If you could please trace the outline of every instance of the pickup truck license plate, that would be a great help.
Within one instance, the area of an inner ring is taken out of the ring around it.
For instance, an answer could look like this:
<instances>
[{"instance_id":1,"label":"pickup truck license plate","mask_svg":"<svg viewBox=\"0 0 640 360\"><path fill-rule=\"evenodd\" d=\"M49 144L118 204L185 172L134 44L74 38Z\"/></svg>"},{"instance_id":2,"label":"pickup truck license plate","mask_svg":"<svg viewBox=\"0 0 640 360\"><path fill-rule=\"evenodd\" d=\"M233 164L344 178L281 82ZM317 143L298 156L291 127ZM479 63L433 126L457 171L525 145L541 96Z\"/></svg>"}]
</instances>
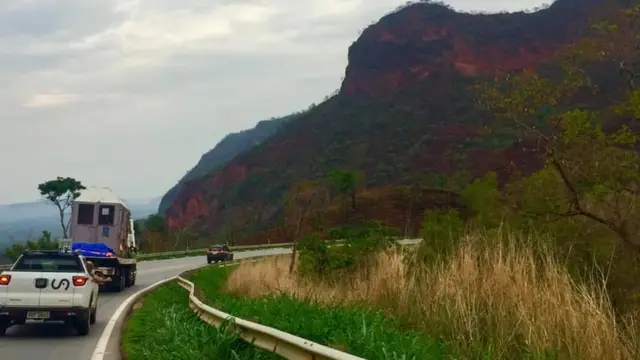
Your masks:
<instances>
[{"instance_id":1,"label":"pickup truck license plate","mask_svg":"<svg viewBox=\"0 0 640 360\"><path fill-rule=\"evenodd\" d=\"M28 319L48 319L50 316L50 312L48 311L28 311L26 317Z\"/></svg>"}]
</instances>

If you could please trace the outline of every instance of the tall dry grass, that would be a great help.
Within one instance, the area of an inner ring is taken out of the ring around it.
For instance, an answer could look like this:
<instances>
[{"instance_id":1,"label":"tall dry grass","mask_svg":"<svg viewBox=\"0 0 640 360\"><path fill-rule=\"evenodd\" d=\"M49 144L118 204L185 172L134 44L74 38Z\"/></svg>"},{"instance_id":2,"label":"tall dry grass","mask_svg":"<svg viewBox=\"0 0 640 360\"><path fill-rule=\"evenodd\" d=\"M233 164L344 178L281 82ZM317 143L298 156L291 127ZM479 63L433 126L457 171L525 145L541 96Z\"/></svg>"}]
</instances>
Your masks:
<instances>
[{"instance_id":1,"label":"tall dry grass","mask_svg":"<svg viewBox=\"0 0 640 360\"><path fill-rule=\"evenodd\" d=\"M337 281L313 282L288 273L289 255L254 263L244 263L230 276L227 291L248 296L257 296L278 292L286 292L301 298L312 298L327 304L343 304L347 302L364 302L406 319L409 325L422 331L428 336L440 338L455 348L463 358L520 359L526 350L539 354L552 353L563 359L599 360L614 359L639 359L638 344L632 327L621 325L617 322L602 282L591 281L586 284L574 282L560 262L548 252L532 246L530 242L511 235L503 235L501 240L477 234L463 238L452 256L426 264L410 257L406 252L392 249L377 254L373 267L359 270L354 276Z\"/></svg>"}]
</instances>

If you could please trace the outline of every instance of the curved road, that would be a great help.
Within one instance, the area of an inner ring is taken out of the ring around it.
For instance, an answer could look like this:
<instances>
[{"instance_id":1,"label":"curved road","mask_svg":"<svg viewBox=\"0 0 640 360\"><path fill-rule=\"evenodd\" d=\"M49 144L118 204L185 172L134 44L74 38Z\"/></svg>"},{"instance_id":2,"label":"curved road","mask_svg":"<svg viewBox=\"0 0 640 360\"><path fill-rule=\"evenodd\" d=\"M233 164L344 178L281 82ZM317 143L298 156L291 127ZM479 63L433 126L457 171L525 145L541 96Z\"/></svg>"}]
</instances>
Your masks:
<instances>
[{"instance_id":1,"label":"curved road","mask_svg":"<svg viewBox=\"0 0 640 360\"><path fill-rule=\"evenodd\" d=\"M97 322L92 326L90 334L85 337L76 336L75 330L58 324L13 326L7 332L6 337L0 338L0 358L7 359L69 360L86 360L90 359L100 336L111 316L124 300L134 293L158 281L175 276L185 271L199 266L206 263L204 253L202 256L152 261L146 261L138 263L138 272L136 285L120 293L100 293ZM289 248L273 248L269 249L236 252L234 258L239 259L254 256L291 253Z\"/></svg>"}]
</instances>

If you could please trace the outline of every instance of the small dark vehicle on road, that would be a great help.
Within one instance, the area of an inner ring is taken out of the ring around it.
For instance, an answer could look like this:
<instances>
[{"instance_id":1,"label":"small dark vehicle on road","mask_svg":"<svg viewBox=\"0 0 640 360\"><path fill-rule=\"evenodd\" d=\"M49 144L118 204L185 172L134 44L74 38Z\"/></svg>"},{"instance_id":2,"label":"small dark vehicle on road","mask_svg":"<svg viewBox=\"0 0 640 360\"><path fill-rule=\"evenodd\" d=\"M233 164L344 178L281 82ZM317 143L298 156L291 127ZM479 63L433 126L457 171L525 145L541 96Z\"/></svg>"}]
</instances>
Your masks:
<instances>
[{"instance_id":1,"label":"small dark vehicle on road","mask_svg":"<svg viewBox=\"0 0 640 360\"><path fill-rule=\"evenodd\" d=\"M229 261L233 260L233 253L227 245L212 245L207 251L207 261L210 265L212 262Z\"/></svg>"}]
</instances>

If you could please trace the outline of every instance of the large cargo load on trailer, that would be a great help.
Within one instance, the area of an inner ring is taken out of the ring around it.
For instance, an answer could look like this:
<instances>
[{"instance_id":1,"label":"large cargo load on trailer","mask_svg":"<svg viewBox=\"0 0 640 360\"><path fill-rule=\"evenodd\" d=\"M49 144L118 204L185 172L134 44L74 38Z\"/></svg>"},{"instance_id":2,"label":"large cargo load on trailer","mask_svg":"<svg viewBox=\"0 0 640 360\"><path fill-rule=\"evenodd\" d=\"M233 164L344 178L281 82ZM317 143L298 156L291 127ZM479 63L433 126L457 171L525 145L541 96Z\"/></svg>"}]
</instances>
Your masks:
<instances>
[{"instance_id":1,"label":"large cargo load on trailer","mask_svg":"<svg viewBox=\"0 0 640 360\"><path fill-rule=\"evenodd\" d=\"M136 245L128 243L129 233L132 233L132 224L131 213L125 202L108 188L88 188L75 200L72 209L71 235L73 242L102 243L115 250L117 257L126 257L131 247Z\"/></svg>"},{"instance_id":2,"label":"large cargo load on trailer","mask_svg":"<svg viewBox=\"0 0 640 360\"><path fill-rule=\"evenodd\" d=\"M94 244L90 243L74 242L71 246L71 252L77 252L86 257L115 257L115 251L103 243L96 243Z\"/></svg>"},{"instance_id":3,"label":"large cargo load on trailer","mask_svg":"<svg viewBox=\"0 0 640 360\"><path fill-rule=\"evenodd\" d=\"M99 271L105 276L111 278L110 286L120 291L126 287L131 286L135 283L137 270L135 238L131 213L125 202L108 188L88 188L73 202L71 220L71 251L78 251L94 264Z\"/></svg>"}]
</instances>

